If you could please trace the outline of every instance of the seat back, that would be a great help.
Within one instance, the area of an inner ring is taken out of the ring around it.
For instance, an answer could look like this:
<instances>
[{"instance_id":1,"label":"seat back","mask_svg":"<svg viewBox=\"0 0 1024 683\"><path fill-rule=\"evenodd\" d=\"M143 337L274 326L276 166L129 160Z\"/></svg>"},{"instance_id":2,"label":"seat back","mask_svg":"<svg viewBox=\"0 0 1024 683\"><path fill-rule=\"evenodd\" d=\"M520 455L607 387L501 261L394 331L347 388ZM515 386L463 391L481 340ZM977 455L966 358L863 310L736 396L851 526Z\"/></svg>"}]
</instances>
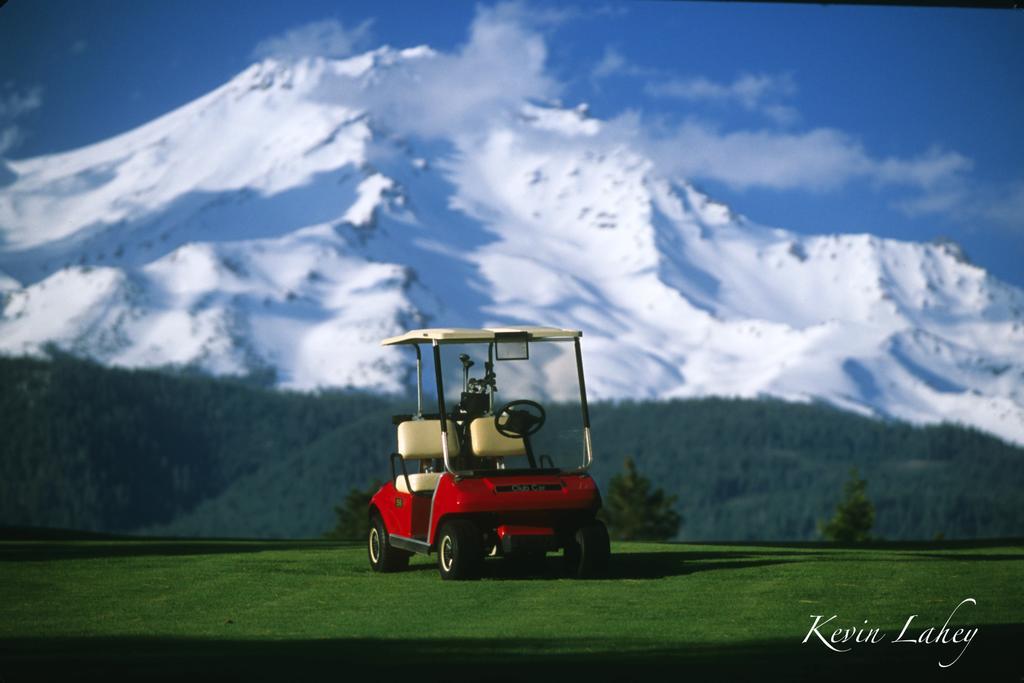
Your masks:
<instances>
[{"instance_id":1,"label":"seat back","mask_svg":"<svg viewBox=\"0 0 1024 683\"><path fill-rule=\"evenodd\" d=\"M473 455L477 457L498 457L521 456L527 455L523 438L513 438L502 435L495 426L493 416L486 416L474 419L470 424L469 437Z\"/></svg>"},{"instance_id":2,"label":"seat back","mask_svg":"<svg viewBox=\"0 0 1024 683\"><path fill-rule=\"evenodd\" d=\"M436 489L442 473L415 473L408 475L408 486L405 476L399 474L396 478L395 486L397 491L404 493L414 493L431 492ZM410 485L412 489L410 492Z\"/></svg>"},{"instance_id":3,"label":"seat back","mask_svg":"<svg viewBox=\"0 0 1024 683\"><path fill-rule=\"evenodd\" d=\"M404 460L417 459L434 459L443 457L441 434L441 421L438 419L405 420L398 425L398 452ZM451 420L447 420L447 440L449 456L453 458L459 454L459 438L455 423Z\"/></svg>"}]
</instances>

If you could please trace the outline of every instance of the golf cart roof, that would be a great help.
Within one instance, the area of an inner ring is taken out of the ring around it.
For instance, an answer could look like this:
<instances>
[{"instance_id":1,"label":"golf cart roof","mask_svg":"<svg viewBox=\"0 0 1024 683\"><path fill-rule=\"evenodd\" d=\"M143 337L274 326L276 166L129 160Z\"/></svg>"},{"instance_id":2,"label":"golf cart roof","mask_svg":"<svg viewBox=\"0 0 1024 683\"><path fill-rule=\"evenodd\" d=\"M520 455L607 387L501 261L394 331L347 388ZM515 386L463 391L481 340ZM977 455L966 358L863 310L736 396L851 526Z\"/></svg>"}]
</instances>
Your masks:
<instances>
[{"instance_id":1,"label":"golf cart roof","mask_svg":"<svg viewBox=\"0 0 1024 683\"><path fill-rule=\"evenodd\" d=\"M583 332L576 330L548 327L498 327L481 329L465 328L434 328L411 330L401 335L384 339L380 344L384 346L402 344L437 343L469 343L494 341L496 334L528 334L530 340L566 340L581 337Z\"/></svg>"}]
</instances>

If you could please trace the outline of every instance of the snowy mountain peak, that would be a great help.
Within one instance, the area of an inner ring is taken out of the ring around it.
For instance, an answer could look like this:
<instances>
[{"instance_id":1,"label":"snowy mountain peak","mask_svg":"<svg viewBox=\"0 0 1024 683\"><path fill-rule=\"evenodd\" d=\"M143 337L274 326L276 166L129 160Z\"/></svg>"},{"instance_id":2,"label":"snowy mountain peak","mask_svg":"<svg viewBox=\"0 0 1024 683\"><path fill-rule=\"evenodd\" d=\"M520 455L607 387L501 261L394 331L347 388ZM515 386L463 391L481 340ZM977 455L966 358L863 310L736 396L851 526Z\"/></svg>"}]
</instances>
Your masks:
<instances>
[{"instance_id":1,"label":"snowy mountain peak","mask_svg":"<svg viewBox=\"0 0 1024 683\"><path fill-rule=\"evenodd\" d=\"M332 385L397 391L409 380L409 357L377 346L382 337L425 325L547 324L585 329L590 392L596 398L732 395L827 401L852 410L922 422L958 421L1024 444L1024 293L994 279L949 243L915 244L862 235L802 235L756 224L694 188L661 176L653 162L581 107L518 101L493 111L485 126L444 136L423 125L414 95L426 68L446 78L453 66L427 47L404 50L382 48L347 59L263 60L203 97L129 132L78 150L8 163L9 178L0 181L0 297L0 351L37 354L49 343L119 366L195 365L220 374L273 369L281 386L306 389Z\"/></svg>"}]
</instances>

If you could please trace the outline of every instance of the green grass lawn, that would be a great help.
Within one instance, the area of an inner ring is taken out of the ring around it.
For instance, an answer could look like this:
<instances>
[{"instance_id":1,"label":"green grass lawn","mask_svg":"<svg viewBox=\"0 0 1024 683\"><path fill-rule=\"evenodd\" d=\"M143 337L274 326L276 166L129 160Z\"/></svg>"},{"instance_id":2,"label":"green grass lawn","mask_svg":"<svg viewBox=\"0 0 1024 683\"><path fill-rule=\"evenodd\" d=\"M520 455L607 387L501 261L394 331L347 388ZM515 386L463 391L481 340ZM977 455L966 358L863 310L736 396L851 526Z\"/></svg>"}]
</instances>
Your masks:
<instances>
[{"instance_id":1,"label":"green grass lawn","mask_svg":"<svg viewBox=\"0 0 1024 683\"><path fill-rule=\"evenodd\" d=\"M809 544L748 545L614 544L611 574L607 580L579 581L561 578L556 556L530 574L514 572L500 560L488 560L484 580L464 583L441 582L431 557L415 557L408 572L384 576L370 573L363 546L323 542L121 540L0 541L0 682L54 678L69 672L119 676L249 679L350 678L356 669L425 679L633 679L671 672L670 680L719 678L760 679L769 674L798 678L856 678L902 671L916 679L942 677L1021 681L1024 669L1019 653L1024 635L1024 542L993 542L883 545L852 550ZM949 624L979 628L976 636L952 668L937 666L956 657L963 645L892 644L909 616L918 614L907 634L942 625L965 597L977 602L962 606ZM883 643L853 643L850 653L832 653L817 639L801 644L816 615L837 616L822 632L851 627L878 628L885 634Z\"/></svg>"}]
</instances>

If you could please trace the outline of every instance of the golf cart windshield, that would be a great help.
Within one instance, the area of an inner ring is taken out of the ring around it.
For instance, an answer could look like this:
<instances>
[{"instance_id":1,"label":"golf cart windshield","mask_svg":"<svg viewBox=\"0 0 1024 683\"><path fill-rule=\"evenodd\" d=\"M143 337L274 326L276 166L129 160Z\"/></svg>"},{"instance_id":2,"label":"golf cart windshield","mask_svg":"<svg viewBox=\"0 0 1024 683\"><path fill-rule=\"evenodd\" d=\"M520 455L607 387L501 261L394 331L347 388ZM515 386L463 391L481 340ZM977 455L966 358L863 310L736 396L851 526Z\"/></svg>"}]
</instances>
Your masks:
<instances>
[{"instance_id":1,"label":"golf cart windshield","mask_svg":"<svg viewBox=\"0 0 1024 683\"><path fill-rule=\"evenodd\" d=\"M441 350L446 409L450 415L460 416L459 407L473 411L472 402L480 402L477 412L486 407L483 415L492 421L497 414L503 428L510 411L525 411L534 416L544 415L544 421L527 437L535 466L571 470L580 467L584 460L584 436L579 385L573 344L561 342L534 342L529 345L529 359L493 361L493 381L482 387L483 393L476 393L482 386L490 344L444 345ZM529 454L504 458L504 466L509 469L530 468ZM469 393L463 401L464 380L463 356L468 356ZM506 403L529 400L541 406L539 410L527 403L518 403L499 415ZM505 435L514 438L515 431ZM478 462L470 461L474 469Z\"/></svg>"},{"instance_id":2,"label":"golf cart windshield","mask_svg":"<svg viewBox=\"0 0 1024 683\"><path fill-rule=\"evenodd\" d=\"M455 473L499 475L525 471L582 471L590 466L588 423L578 338L538 339L526 335L500 334L488 341L432 340L431 344L417 344L421 368L421 395L417 412L410 419L438 419L458 435L458 439L445 441L449 461L438 464ZM442 391L438 393L437 372L439 365Z\"/></svg>"}]
</instances>

